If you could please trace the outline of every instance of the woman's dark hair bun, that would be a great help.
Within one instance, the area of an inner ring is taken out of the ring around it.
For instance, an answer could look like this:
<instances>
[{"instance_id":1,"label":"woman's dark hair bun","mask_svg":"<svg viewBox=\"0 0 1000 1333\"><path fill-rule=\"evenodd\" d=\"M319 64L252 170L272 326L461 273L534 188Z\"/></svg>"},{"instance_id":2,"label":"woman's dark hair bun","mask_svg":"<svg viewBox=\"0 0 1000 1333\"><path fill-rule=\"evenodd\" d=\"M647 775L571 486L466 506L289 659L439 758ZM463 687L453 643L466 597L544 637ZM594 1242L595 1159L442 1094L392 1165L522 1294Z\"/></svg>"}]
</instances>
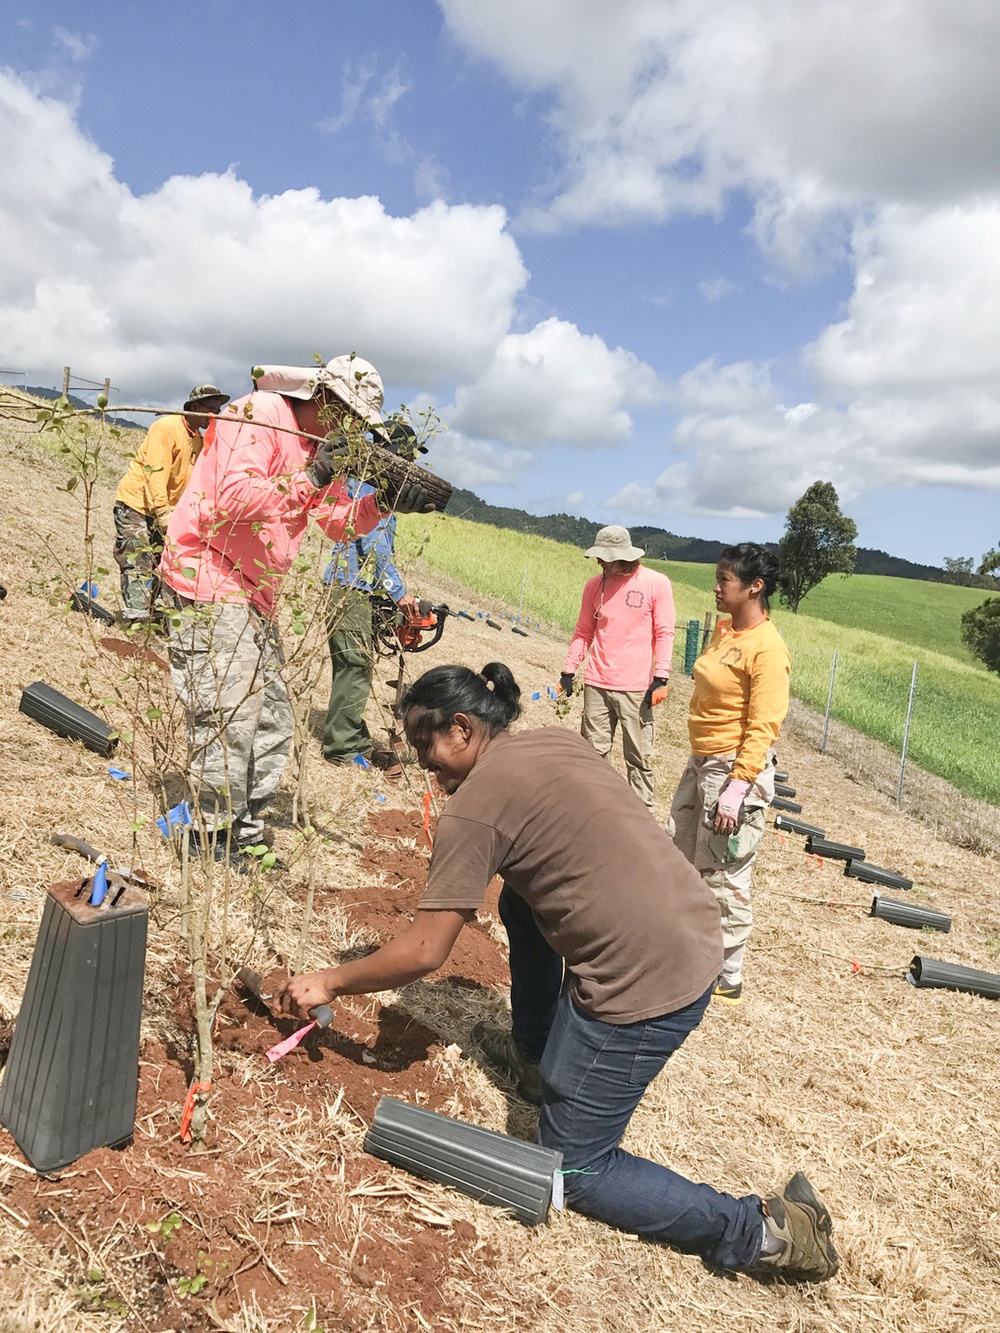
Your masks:
<instances>
[{"instance_id":1,"label":"woman's dark hair bun","mask_svg":"<svg viewBox=\"0 0 1000 1333\"><path fill-rule=\"evenodd\" d=\"M491 735L507 728L520 714L520 689L509 668L501 662L490 662L478 674L460 665L445 665L436 667L423 674L407 691L399 705L403 714L416 707L423 710L418 725L419 732L426 734L450 728L456 714L461 713L479 720Z\"/></svg>"}]
</instances>

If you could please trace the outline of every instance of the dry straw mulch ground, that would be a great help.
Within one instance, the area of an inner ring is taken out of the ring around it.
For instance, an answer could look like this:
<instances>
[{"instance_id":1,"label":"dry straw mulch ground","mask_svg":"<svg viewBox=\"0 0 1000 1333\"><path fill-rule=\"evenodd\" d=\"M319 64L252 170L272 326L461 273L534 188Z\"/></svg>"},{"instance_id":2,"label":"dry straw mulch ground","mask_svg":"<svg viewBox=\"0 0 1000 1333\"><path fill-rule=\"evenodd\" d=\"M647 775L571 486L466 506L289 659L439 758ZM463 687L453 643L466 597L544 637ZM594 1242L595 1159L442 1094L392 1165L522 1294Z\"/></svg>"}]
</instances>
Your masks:
<instances>
[{"instance_id":1,"label":"dry straw mulch ground","mask_svg":"<svg viewBox=\"0 0 1000 1333\"><path fill-rule=\"evenodd\" d=\"M22 687L39 678L86 704L103 698L114 721L127 700L160 700L171 720L169 683L157 663L109 651L96 624L49 605L41 581L79 563L79 502L58 490L59 468L20 431L7 431L1 488L0 579L11 591L0 607L0 839L0 922L7 962L0 984L2 1017L17 1013L47 885L87 873L78 858L48 845L50 831L72 831L126 859L135 856L164 886L152 899L137 1132L131 1148L94 1152L50 1182L37 1179L7 1134L0 1132L0 1329L425 1329L654 1330L965 1333L995 1328L1000 1292L1000 1111L994 1091L998 1005L975 997L913 989L902 977L915 952L994 969L1000 947L995 860L955 846L790 736L780 750L808 820L917 881L917 901L954 914L950 936L906 932L866 916L872 893L769 831L756 878L757 921L740 1009L714 1008L647 1095L628 1133L628 1146L735 1193L766 1190L802 1167L831 1204L844 1268L832 1283L813 1289L710 1275L699 1262L563 1212L531 1231L444 1189L409 1179L361 1153L364 1128L381 1093L406 1097L493 1128L530 1136L534 1115L480 1065L468 1041L472 1022L505 1012L503 933L489 912L441 974L396 995L340 1003L336 1026L272 1068L261 1052L289 1026L231 989L221 1004L208 1151L196 1155L178 1142L180 1110L190 1073L190 996L174 862L148 823L133 838L129 826L163 797L139 741L135 783L115 783L101 758L51 735L16 711ZM307 966L391 935L415 903L426 864L418 772L395 787L378 774L325 767L314 735L307 743L304 792L325 839L317 859ZM231 886L225 944L215 932L214 980L229 986L235 965L247 960L272 977L290 964L299 938L308 869L298 849L290 788L275 808L277 850L292 861L291 871ZM457 621L437 649L409 662L411 672L441 661L507 660L525 689L544 696L527 704L523 725L577 725L579 702L560 717L543 688L557 679L565 644L538 631L528 639ZM687 682L678 680L658 716L657 781L661 818L684 760ZM97 491L99 540L110 551L110 486ZM422 595L462 597L416 568L409 582ZM313 722L325 703L322 677L315 688Z\"/></svg>"}]
</instances>

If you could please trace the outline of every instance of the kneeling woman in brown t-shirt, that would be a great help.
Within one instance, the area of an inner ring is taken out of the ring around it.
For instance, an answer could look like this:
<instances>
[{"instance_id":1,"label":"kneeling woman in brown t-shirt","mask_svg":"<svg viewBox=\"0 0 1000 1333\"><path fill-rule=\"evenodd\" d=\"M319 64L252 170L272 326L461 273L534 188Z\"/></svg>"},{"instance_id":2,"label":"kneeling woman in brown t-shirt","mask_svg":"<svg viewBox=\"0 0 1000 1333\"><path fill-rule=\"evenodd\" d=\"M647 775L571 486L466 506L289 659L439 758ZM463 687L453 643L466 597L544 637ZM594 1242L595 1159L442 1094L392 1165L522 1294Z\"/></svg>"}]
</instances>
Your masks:
<instances>
[{"instance_id":1,"label":"kneeling woman in brown t-shirt","mask_svg":"<svg viewBox=\"0 0 1000 1333\"><path fill-rule=\"evenodd\" d=\"M401 702L407 737L425 768L451 797L438 822L425 892L412 924L372 955L290 980L282 996L286 1011L300 1014L342 995L397 989L440 967L497 873L505 882L499 908L510 938L512 1032L482 1027L472 1033L490 1060L514 1078L523 1096L540 1104L539 1140L563 1153L565 1199L570 1206L630 1233L666 1242L724 1269L781 1268L784 1275L823 1280L838 1268L828 1213L800 1173L764 1204L757 1195L735 1198L620 1150L618 1144L647 1085L700 1021L723 959L718 907L708 887L620 776L579 736L556 726L511 735L508 728L520 712L518 688L507 666L492 662L478 674L459 666L437 666L415 682Z\"/></svg>"}]
</instances>

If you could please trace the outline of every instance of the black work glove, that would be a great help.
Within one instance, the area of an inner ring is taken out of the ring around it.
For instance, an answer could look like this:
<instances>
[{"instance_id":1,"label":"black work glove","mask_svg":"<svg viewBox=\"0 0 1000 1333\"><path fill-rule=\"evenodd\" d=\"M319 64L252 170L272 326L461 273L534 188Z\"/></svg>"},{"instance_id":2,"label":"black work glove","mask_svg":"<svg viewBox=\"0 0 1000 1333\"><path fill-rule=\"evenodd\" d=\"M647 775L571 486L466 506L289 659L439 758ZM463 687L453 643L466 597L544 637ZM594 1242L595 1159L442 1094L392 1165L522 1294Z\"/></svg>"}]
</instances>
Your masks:
<instances>
[{"instance_id":1,"label":"black work glove","mask_svg":"<svg viewBox=\"0 0 1000 1333\"><path fill-rule=\"evenodd\" d=\"M334 477L341 470L340 466L341 456L347 452L348 441L345 435L327 436L318 444L315 452L305 471L310 481L316 489L323 489L329 486Z\"/></svg>"},{"instance_id":2,"label":"black work glove","mask_svg":"<svg viewBox=\"0 0 1000 1333\"><path fill-rule=\"evenodd\" d=\"M668 678L654 677L649 686L642 701L642 707L652 708L655 703L660 703L666 697L666 693L660 694L659 698L654 699L654 694L660 691L664 691L668 684Z\"/></svg>"},{"instance_id":3,"label":"black work glove","mask_svg":"<svg viewBox=\"0 0 1000 1333\"><path fill-rule=\"evenodd\" d=\"M436 506L430 494L418 481L405 481L394 497L380 487L380 505L391 509L400 514L433 512Z\"/></svg>"},{"instance_id":4,"label":"black work glove","mask_svg":"<svg viewBox=\"0 0 1000 1333\"><path fill-rule=\"evenodd\" d=\"M574 674L565 672L560 674L560 689L564 695L569 696L573 695Z\"/></svg>"}]
</instances>

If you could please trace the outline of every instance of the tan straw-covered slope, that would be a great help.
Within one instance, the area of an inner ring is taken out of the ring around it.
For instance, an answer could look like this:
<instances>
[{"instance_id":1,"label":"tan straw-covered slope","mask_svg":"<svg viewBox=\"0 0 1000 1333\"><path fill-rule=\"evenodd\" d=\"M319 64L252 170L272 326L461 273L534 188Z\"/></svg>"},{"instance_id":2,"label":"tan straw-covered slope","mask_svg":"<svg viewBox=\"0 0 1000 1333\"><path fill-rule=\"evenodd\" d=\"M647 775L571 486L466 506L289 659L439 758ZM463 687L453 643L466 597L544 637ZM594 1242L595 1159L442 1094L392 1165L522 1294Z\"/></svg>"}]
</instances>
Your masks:
<instances>
[{"instance_id":1,"label":"tan straw-covered slope","mask_svg":"<svg viewBox=\"0 0 1000 1333\"><path fill-rule=\"evenodd\" d=\"M149 820L180 786L171 768L176 717L167 675L155 660L101 644L121 637L49 602L50 579L82 579L82 502L61 489L61 466L24 428L2 426L0 580L10 591L0 606L0 921L5 953L0 1009L9 1020L19 1007L47 885L87 873L83 861L48 844L51 831L71 831L159 879L150 915L138 1124L131 1148L95 1151L53 1180L37 1179L6 1132L0 1133L0 1333L34 1329L428 1330L436 1329L819 1333L973 1333L995 1329L1000 1298L1000 1102L995 1093L999 1004L967 995L913 989L902 975L916 952L992 970L1000 967L996 861L950 845L789 735L779 749L808 821L917 881L916 901L954 914L950 936L905 931L866 916L872 892L769 831L757 874L757 920L739 1009L715 1008L647 1095L628 1133L628 1146L732 1192L765 1191L803 1168L829 1203L844 1267L829 1285L803 1289L708 1273L700 1262L563 1212L531 1231L448 1190L407 1178L361 1152L365 1125L384 1091L524 1137L533 1134L533 1113L479 1063L468 1037L473 1022L505 1014L503 930L487 913L440 974L395 995L339 1002L333 1029L271 1067L262 1052L292 1027L230 990L220 1005L207 1151L193 1154L177 1137L190 1070L191 997L176 865ZM315 897L306 966L392 935L416 903L426 866L420 773L395 786L375 772L324 766L315 734L306 739L299 796L324 836L314 860ZM239 962L276 977L296 955L309 872L296 835L292 769L275 811L276 848L292 869L230 885L226 921L213 930L212 983L229 985ZM409 662L411 672L442 661L506 660L526 691L542 690L520 725L578 725L578 701L561 717L544 691L558 676L565 644L537 629L524 639L477 622L450 621L439 647ZM135 749L123 743L116 761L137 779L116 783L105 760L46 731L16 711L22 687L40 678L121 725L140 713ZM685 758L686 682L678 681L658 715L657 790L661 818ZM110 563L114 459L93 494L98 562ZM493 611L417 567L406 571L413 592ZM325 702L321 636L313 629L318 667L310 722L314 731ZM159 707L156 752L142 719ZM370 713L376 727L387 688L380 683ZM101 599L114 603L114 576L102 578Z\"/></svg>"}]
</instances>

